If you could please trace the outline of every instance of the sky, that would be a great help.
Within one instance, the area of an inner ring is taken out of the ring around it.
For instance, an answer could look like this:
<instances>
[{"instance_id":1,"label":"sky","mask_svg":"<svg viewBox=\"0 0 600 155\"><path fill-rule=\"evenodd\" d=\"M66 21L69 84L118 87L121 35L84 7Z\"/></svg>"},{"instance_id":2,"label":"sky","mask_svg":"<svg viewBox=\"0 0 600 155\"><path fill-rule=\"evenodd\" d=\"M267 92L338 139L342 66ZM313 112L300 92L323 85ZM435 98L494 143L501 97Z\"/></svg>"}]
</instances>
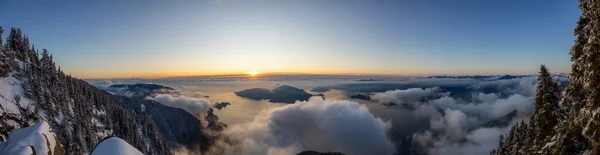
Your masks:
<instances>
[{"instance_id":1,"label":"sky","mask_svg":"<svg viewBox=\"0 0 600 155\"><path fill-rule=\"evenodd\" d=\"M0 25L5 29L12 27L21 28L37 48L46 48L52 53L57 64L66 72L81 78L163 77L170 76L240 74L253 70L260 72L327 74L358 74L419 76L424 75L525 74L535 74L542 63L555 72L570 72L570 57L568 53L574 39L572 32L580 13L576 1L552 0L379 0L188 0L169 1L149 0L126 0L82 1L70 0L42 1L0 0Z\"/></svg>"}]
</instances>

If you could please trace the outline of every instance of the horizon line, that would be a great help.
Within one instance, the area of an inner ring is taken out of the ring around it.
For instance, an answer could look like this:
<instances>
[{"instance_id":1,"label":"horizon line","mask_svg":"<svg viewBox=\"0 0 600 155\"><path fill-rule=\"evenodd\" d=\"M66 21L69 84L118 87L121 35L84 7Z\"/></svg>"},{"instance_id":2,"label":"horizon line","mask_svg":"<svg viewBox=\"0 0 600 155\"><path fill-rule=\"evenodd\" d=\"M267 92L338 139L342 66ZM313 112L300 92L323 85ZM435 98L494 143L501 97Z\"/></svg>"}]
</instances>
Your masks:
<instances>
[{"instance_id":1,"label":"horizon line","mask_svg":"<svg viewBox=\"0 0 600 155\"><path fill-rule=\"evenodd\" d=\"M236 76L250 78L259 78L262 76L353 76L358 77L362 76L369 77L420 77L443 76L456 76L454 77L463 76L503 76L507 75L516 76L528 76L537 75L536 73L524 74L507 74L503 73L495 74L440 74L418 75L411 75L377 74L371 74L349 73L334 73L330 74L324 73L307 73L285 72L267 72L252 76L248 74L224 74L202 75L195 75L173 76L142 76L138 77L134 76L128 77L118 77L96 78L80 78L86 80L97 80L120 79L162 79L185 78L190 78L213 77L225 77L230 76L234 77ZM564 72L555 72L551 74L569 74Z\"/></svg>"}]
</instances>

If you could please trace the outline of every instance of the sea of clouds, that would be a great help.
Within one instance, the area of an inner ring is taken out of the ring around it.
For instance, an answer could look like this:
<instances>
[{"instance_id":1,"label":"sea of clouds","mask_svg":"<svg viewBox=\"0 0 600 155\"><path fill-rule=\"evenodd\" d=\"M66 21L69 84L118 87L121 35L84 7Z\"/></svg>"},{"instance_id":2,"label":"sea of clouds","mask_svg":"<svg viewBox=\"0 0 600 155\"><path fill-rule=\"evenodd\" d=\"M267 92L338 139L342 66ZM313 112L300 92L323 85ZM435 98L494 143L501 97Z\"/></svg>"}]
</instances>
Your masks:
<instances>
[{"instance_id":1,"label":"sea of clouds","mask_svg":"<svg viewBox=\"0 0 600 155\"><path fill-rule=\"evenodd\" d=\"M243 124L233 126L225 130L223 134L227 136L232 143L221 142L212 150L220 154L278 155L285 154L295 154L307 150L312 150L325 152L330 151L342 152L350 154L391 154L395 152L395 148L393 142L388 138L387 133L391 126L390 122L384 121L370 113L367 107L356 102L344 100L338 101L332 101L324 100L320 97L313 97L305 102L298 102L281 107L269 109L256 116L253 121Z\"/></svg>"},{"instance_id":2,"label":"sea of clouds","mask_svg":"<svg viewBox=\"0 0 600 155\"><path fill-rule=\"evenodd\" d=\"M399 105L407 105L414 118L426 123L428 127L406 137L410 143L409 149L399 149L400 142L391 140L390 135L393 128L413 128L412 124L391 124L392 121L379 118L363 104L349 100L325 100L319 97L314 97L305 102L299 102L261 111L251 122L229 126L223 132L223 138L217 141L211 152L221 154L295 154L306 150L342 152L349 155L376 154L465 154L486 154L497 146L499 136L507 132L511 124L523 121L527 122L532 114L537 83L537 76L496 80L450 79L419 79L388 84L384 82L363 83L355 82L328 87L353 94L357 92L368 93L374 102L385 108L396 108L392 106L384 106L383 103L394 103ZM191 113L204 111L211 104L207 99L204 103L200 97L205 94L198 94L193 97L180 98L166 95L148 98L170 106L182 108ZM493 120L506 117L511 113L517 113L507 124L484 125ZM564 84L564 77L555 77Z\"/></svg>"},{"instance_id":3,"label":"sea of clouds","mask_svg":"<svg viewBox=\"0 0 600 155\"><path fill-rule=\"evenodd\" d=\"M513 124L522 121L528 121L533 111L535 91L537 84L536 76L506 80L486 81L475 84L469 88L472 92L472 96L469 100L460 99L456 99L451 96L452 93L436 87L424 88L414 88L402 90L393 90L372 94L371 97L374 101L385 103L392 102L400 104L410 104L414 109L414 114L417 118L429 122L429 128L412 135L411 151L426 154L486 154L497 146L499 136L508 131L508 126L504 125L500 125L489 127L481 126L488 122L505 116L516 110L516 117L512 117L510 121ZM485 91L489 92L491 90L495 91L491 93L482 93Z\"/></svg>"}]
</instances>

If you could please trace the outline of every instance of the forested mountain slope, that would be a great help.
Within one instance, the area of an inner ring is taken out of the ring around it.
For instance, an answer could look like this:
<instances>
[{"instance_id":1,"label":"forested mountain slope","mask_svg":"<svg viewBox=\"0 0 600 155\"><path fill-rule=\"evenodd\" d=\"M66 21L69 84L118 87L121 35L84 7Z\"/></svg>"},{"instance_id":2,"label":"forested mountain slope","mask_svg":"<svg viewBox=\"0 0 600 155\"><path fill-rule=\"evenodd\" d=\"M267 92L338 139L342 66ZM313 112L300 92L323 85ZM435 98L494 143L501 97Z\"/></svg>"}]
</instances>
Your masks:
<instances>
[{"instance_id":1,"label":"forested mountain slope","mask_svg":"<svg viewBox=\"0 0 600 155\"><path fill-rule=\"evenodd\" d=\"M169 147L152 119L137 114L122 104L126 99L118 99L114 96L92 86L86 82L66 74L56 67L52 57L47 50L43 49L40 56L37 49L30 45L27 37L21 34L21 30L12 28L4 46L0 46L0 118L0 140L4 141L8 139L8 134L18 129L30 126L35 122L46 121L55 133L60 141L64 146L64 150L70 154L83 154L90 153L100 140L113 136L119 137L126 141L145 154L170 154Z\"/></svg>"},{"instance_id":2,"label":"forested mountain slope","mask_svg":"<svg viewBox=\"0 0 600 155\"><path fill-rule=\"evenodd\" d=\"M199 149L205 152L211 144L212 145L218 134L210 134L217 133L227 126L224 123L220 122L217 116L213 114L211 109L204 113L198 114L191 114L182 109L164 105L156 101L146 99L146 97L155 96L161 94L166 94L176 96L181 95L175 89L165 86L154 84L135 84L131 85L123 84L109 86L106 90L115 95L111 95L111 99L117 102L126 109L129 109L137 114L151 119L155 123L164 139L168 141L171 146L183 145L191 149Z\"/></svg>"}]
</instances>

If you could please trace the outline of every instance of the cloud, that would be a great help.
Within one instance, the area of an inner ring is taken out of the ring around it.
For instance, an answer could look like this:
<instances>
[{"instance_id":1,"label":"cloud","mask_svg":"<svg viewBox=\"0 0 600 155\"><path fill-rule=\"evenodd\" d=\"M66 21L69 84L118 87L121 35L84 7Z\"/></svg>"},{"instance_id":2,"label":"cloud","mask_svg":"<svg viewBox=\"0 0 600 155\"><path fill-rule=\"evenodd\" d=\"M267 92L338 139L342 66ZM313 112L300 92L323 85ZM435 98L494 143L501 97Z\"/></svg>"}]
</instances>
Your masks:
<instances>
[{"instance_id":1,"label":"cloud","mask_svg":"<svg viewBox=\"0 0 600 155\"><path fill-rule=\"evenodd\" d=\"M464 138L463 142L450 141L447 139L435 139L432 133L427 131L422 133L418 133L413 136L413 144L421 146L426 145L431 145L431 148L428 148L427 153L434 155L457 154L472 155L487 154L493 149L497 146L498 140L498 136L507 132L508 128L481 128L468 133ZM429 143L433 141L435 143Z\"/></svg>"},{"instance_id":2,"label":"cloud","mask_svg":"<svg viewBox=\"0 0 600 155\"><path fill-rule=\"evenodd\" d=\"M201 92L195 92L195 93L191 95L191 97L198 98L206 98L207 96L207 95Z\"/></svg>"},{"instance_id":3,"label":"cloud","mask_svg":"<svg viewBox=\"0 0 600 155\"><path fill-rule=\"evenodd\" d=\"M524 96L531 96L535 95L536 91L536 87L530 87L536 85L538 81L537 82L537 77L533 76L529 77L510 79L504 80L486 81L478 83L469 87L471 89L474 91L481 91L484 93L496 93L500 96L507 96L513 94L520 94Z\"/></svg>"},{"instance_id":4,"label":"cloud","mask_svg":"<svg viewBox=\"0 0 600 155\"><path fill-rule=\"evenodd\" d=\"M387 133L391 126L391 122L385 122L379 118L373 116L365 106L352 101L334 101L324 100L320 97L312 97L306 102L299 102L267 110L256 116L253 121L245 124L237 125L227 129L223 133L235 143L221 143L217 148L222 148L220 154L296 154L302 151L309 150L322 151L320 152L332 151L350 154L391 154L395 152L394 144L387 138Z\"/></svg>"},{"instance_id":5,"label":"cloud","mask_svg":"<svg viewBox=\"0 0 600 155\"><path fill-rule=\"evenodd\" d=\"M152 100L156 101L164 105L168 106L182 109L192 114L201 113L206 111L211 107L212 103L212 102L206 99L194 98L183 96L173 96L169 94L159 94L153 97L148 96L144 99Z\"/></svg>"},{"instance_id":6,"label":"cloud","mask_svg":"<svg viewBox=\"0 0 600 155\"><path fill-rule=\"evenodd\" d=\"M534 100L535 90L537 83L537 79L528 77L508 80L486 81L475 84L469 87L472 94L470 99L460 99L449 95L449 93L436 87L424 88L414 88L402 90L395 90L372 94L376 101L383 103L388 102L399 102L416 106L413 113L416 118L428 120L429 127L412 135L412 144L411 148L422 154L486 154L497 146L499 134L500 135L508 131L508 127L499 125L488 127L482 127L482 125L492 120L504 117L513 111L517 110L517 116L509 120L512 124L523 120L527 122L534 109Z\"/></svg>"},{"instance_id":7,"label":"cloud","mask_svg":"<svg viewBox=\"0 0 600 155\"><path fill-rule=\"evenodd\" d=\"M397 89L395 90L388 91L381 93L376 93L371 95L371 99L378 102L384 103L407 104L412 104L425 99L428 97L436 95L439 96L445 96L449 95L445 93L441 93L441 89L438 87L433 87L431 88L424 88L426 89L418 88L413 88L402 90Z\"/></svg>"},{"instance_id":8,"label":"cloud","mask_svg":"<svg viewBox=\"0 0 600 155\"><path fill-rule=\"evenodd\" d=\"M89 83L94 86L101 89L105 89L114 84L120 84L120 82L113 83L111 80L97 80L95 81L90 81Z\"/></svg>"}]
</instances>

